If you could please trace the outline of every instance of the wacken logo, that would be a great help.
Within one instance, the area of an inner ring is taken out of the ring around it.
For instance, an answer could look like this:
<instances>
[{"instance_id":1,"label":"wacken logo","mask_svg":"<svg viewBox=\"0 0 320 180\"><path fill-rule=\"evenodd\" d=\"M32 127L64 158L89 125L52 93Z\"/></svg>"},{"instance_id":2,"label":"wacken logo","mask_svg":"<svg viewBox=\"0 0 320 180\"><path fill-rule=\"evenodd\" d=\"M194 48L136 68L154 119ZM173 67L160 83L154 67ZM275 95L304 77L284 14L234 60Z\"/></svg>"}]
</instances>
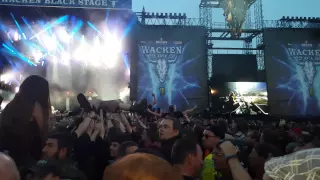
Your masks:
<instances>
[{"instance_id":1,"label":"wacken logo","mask_svg":"<svg viewBox=\"0 0 320 180\"><path fill-rule=\"evenodd\" d=\"M147 58L148 62L156 65L156 72L161 83L165 82L169 69L169 65L172 64L176 63L176 62L180 55L182 55L183 47L181 42L175 42L168 44L168 42L161 39L159 40L161 41L157 41L154 43L142 43L144 44L140 46L140 49L143 55Z\"/></svg>"},{"instance_id":2,"label":"wacken logo","mask_svg":"<svg viewBox=\"0 0 320 180\"><path fill-rule=\"evenodd\" d=\"M301 44L301 48L292 48L294 47L287 48L288 53L291 58L296 61L296 62L301 68L304 72L310 88L309 89L309 94L313 96L313 84L315 76L317 72L315 66L319 66L320 64L320 49L308 49L312 47L312 44L304 43L306 44Z\"/></svg>"}]
</instances>

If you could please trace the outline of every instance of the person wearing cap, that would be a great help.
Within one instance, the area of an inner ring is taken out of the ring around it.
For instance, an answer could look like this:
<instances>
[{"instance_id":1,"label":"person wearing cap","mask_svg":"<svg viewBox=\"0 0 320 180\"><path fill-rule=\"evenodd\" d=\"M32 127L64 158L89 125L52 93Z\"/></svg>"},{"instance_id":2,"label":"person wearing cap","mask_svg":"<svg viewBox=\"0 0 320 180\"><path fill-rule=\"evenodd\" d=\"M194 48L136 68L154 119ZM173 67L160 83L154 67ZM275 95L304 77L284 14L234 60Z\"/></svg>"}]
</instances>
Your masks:
<instances>
[{"instance_id":1,"label":"person wearing cap","mask_svg":"<svg viewBox=\"0 0 320 180\"><path fill-rule=\"evenodd\" d=\"M225 133L224 129L217 125L212 125L204 130L202 139L204 148L212 151L216 146L219 142L225 138ZM205 157L203 165L202 175L202 179L205 180L215 180L216 178L220 176L220 175L216 170L214 166L214 163L213 159L214 155L215 154L211 153Z\"/></svg>"}]
</instances>

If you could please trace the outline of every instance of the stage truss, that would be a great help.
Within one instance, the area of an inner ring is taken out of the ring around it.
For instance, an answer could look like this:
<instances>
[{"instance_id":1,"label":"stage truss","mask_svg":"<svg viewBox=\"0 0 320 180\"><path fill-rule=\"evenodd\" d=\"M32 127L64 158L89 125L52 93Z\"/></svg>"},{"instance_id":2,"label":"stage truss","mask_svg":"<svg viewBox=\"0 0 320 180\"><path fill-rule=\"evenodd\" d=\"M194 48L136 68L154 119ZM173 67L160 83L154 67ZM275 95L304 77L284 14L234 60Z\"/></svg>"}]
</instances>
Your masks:
<instances>
[{"instance_id":1,"label":"stage truss","mask_svg":"<svg viewBox=\"0 0 320 180\"><path fill-rule=\"evenodd\" d=\"M237 37L233 37L231 31L227 22L220 23L216 23L212 16L214 11L219 8L225 9L225 5L227 0L201 0L199 7L199 16L201 20L202 24L208 28L208 38L207 43L209 48L208 51L208 78L210 79L212 72L212 60L214 60L214 54L218 54L223 51L227 50L236 53L240 52L246 54L257 54L257 59L258 69L263 71L264 67L264 56L263 51L259 48L263 43L262 31L263 27L262 1L263 0L251 0L247 10L245 20L242 26L242 31L241 36ZM223 47L216 45L215 41L232 41L230 40L243 41L243 47L231 48Z\"/></svg>"}]
</instances>

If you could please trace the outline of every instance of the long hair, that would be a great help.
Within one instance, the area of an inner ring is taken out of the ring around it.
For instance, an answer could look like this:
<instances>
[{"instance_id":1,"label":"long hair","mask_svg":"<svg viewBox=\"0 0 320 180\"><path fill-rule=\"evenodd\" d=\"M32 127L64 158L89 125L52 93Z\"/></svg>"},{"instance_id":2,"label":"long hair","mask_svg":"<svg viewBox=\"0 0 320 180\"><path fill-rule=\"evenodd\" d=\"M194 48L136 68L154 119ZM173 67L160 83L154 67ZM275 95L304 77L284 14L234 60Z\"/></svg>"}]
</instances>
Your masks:
<instances>
[{"instance_id":1,"label":"long hair","mask_svg":"<svg viewBox=\"0 0 320 180\"><path fill-rule=\"evenodd\" d=\"M13 100L6 106L2 113L0 123L0 148L7 148L7 150L18 151L22 152L24 151L28 151L34 148L33 146L34 138L41 138L42 142L46 139L46 135L48 127L48 120L51 108L49 94L49 85L47 81L43 78L39 76L33 75L25 79L21 85L18 92L15 96ZM35 103L39 103L41 106L43 116L43 120L42 127L35 127L34 123L37 124L33 118L33 110L35 106Z\"/></svg>"}]
</instances>

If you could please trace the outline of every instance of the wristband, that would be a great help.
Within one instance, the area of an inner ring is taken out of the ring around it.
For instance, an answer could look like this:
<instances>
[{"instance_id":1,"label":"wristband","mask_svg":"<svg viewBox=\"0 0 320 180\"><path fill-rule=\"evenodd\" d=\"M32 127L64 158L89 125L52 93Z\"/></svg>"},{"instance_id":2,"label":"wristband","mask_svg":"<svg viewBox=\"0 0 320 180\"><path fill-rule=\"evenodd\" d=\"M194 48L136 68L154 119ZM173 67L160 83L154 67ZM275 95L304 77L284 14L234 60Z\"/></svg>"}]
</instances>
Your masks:
<instances>
[{"instance_id":1,"label":"wristband","mask_svg":"<svg viewBox=\"0 0 320 180\"><path fill-rule=\"evenodd\" d=\"M226 160L229 161L230 159L234 159L234 158L238 159L238 155L236 154L232 155L229 155L225 156Z\"/></svg>"}]
</instances>

